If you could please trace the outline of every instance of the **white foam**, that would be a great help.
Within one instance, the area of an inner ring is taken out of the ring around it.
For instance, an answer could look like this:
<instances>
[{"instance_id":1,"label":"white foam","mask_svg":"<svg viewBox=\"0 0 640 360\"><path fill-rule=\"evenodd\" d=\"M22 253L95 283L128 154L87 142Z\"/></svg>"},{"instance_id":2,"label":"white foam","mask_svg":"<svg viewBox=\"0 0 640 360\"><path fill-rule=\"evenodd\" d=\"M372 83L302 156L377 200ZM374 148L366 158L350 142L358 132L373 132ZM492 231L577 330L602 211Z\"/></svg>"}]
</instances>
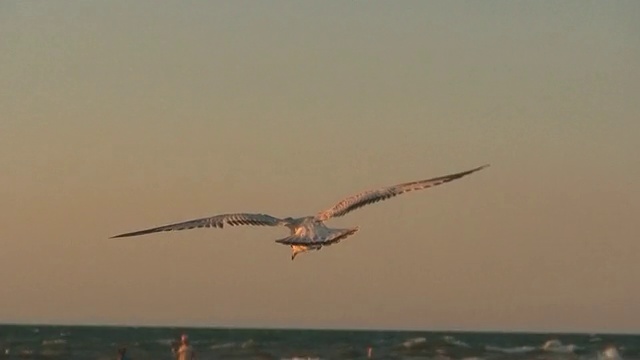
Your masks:
<instances>
[{"instance_id":1,"label":"white foam","mask_svg":"<svg viewBox=\"0 0 640 360\"><path fill-rule=\"evenodd\" d=\"M211 349L218 349L231 348L237 345L233 342L227 342L229 343L215 344L210 346Z\"/></svg>"},{"instance_id":2,"label":"white foam","mask_svg":"<svg viewBox=\"0 0 640 360\"><path fill-rule=\"evenodd\" d=\"M44 340L42 341L42 345L46 346L47 345L56 345L65 344L68 342L64 339L54 339L50 340Z\"/></svg>"},{"instance_id":3,"label":"white foam","mask_svg":"<svg viewBox=\"0 0 640 360\"><path fill-rule=\"evenodd\" d=\"M554 339L552 340L546 341L544 345L542 346L542 350L551 352L562 353L572 353L578 348L577 346L572 344L566 345L562 344L559 340Z\"/></svg>"},{"instance_id":4,"label":"white foam","mask_svg":"<svg viewBox=\"0 0 640 360\"><path fill-rule=\"evenodd\" d=\"M530 346L521 346L515 347L505 348L490 346L486 346L485 349L489 351L498 352L509 354L520 354L534 351L537 348Z\"/></svg>"},{"instance_id":5,"label":"white foam","mask_svg":"<svg viewBox=\"0 0 640 360\"><path fill-rule=\"evenodd\" d=\"M157 344L170 346L174 344L176 342L175 339L158 339L154 341L157 343Z\"/></svg>"},{"instance_id":6,"label":"white foam","mask_svg":"<svg viewBox=\"0 0 640 360\"><path fill-rule=\"evenodd\" d=\"M415 338L409 339L404 342L403 341L403 346L407 348L412 348L418 346L423 346L426 342L426 338L422 337L419 337Z\"/></svg>"},{"instance_id":7,"label":"white foam","mask_svg":"<svg viewBox=\"0 0 640 360\"><path fill-rule=\"evenodd\" d=\"M251 347L255 345L255 343L253 339L250 339L242 343L241 347L243 348L247 348Z\"/></svg>"},{"instance_id":8,"label":"white foam","mask_svg":"<svg viewBox=\"0 0 640 360\"><path fill-rule=\"evenodd\" d=\"M459 340L452 336L444 336L444 341L452 345L469 348L470 346L466 343L460 340Z\"/></svg>"},{"instance_id":9,"label":"white foam","mask_svg":"<svg viewBox=\"0 0 640 360\"><path fill-rule=\"evenodd\" d=\"M601 360L622 360L622 358L619 353L616 347L612 346L610 346L605 349L605 350L598 354L598 359Z\"/></svg>"}]
</instances>

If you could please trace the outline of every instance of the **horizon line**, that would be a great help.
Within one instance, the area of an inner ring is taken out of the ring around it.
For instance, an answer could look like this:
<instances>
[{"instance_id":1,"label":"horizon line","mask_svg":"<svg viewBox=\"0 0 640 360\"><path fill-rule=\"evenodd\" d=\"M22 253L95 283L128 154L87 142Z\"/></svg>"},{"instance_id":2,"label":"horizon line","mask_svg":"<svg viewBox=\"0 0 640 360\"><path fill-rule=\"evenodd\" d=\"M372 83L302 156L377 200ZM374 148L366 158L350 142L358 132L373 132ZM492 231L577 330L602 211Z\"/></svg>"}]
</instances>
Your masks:
<instances>
[{"instance_id":1,"label":"horizon line","mask_svg":"<svg viewBox=\"0 0 640 360\"><path fill-rule=\"evenodd\" d=\"M24 326L47 327L98 327L121 328L159 328L174 329L178 328L200 330L275 330L286 331L290 330L319 331L333 331L386 332L418 332L441 333L496 333L527 334L547 334L570 335L607 335L640 336L640 331L635 332L619 330L618 331L604 330L564 330L558 329L554 330L530 329L496 329L488 328L484 329L474 328L465 329L461 328L386 328L344 327L313 327L291 326L226 325L222 324L218 325L196 325L160 324L143 324L109 323L79 323L51 322L47 323L25 322L0 322L0 326Z\"/></svg>"}]
</instances>

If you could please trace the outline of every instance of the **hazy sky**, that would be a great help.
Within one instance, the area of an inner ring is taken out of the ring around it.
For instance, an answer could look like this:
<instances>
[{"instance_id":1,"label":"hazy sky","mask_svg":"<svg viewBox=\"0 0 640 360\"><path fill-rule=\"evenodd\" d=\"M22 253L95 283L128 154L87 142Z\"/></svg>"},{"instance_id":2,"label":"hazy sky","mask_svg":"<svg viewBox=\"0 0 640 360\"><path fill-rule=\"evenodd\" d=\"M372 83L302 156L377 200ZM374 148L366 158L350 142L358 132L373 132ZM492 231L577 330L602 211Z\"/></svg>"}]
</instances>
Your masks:
<instances>
[{"instance_id":1,"label":"hazy sky","mask_svg":"<svg viewBox=\"0 0 640 360\"><path fill-rule=\"evenodd\" d=\"M186 1L63 1L0 1L0 322L146 324L379 328L622 331L640 332L640 144L640 2L634 1ZM329 223L332 227L361 226L359 233L340 244L290 260L290 249L272 241L287 235L286 228L233 228L185 231L109 241L109 235L227 212L263 212L282 217L314 214L350 194L370 188L462 171L486 163L492 167L453 183L368 206Z\"/></svg>"}]
</instances>

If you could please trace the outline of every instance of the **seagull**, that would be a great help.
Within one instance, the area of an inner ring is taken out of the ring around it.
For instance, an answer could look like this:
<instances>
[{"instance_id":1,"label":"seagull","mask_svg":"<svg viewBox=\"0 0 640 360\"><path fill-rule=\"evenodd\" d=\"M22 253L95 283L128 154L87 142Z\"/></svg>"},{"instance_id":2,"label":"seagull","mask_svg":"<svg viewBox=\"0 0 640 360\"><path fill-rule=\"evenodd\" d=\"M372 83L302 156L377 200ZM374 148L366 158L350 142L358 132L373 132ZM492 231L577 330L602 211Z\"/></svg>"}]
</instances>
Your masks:
<instances>
[{"instance_id":1,"label":"seagull","mask_svg":"<svg viewBox=\"0 0 640 360\"><path fill-rule=\"evenodd\" d=\"M489 166L488 164L470 170L423 180L399 184L361 192L343 199L332 207L326 210L319 212L313 216L278 218L270 215L259 213L230 213L192 220L116 235L110 238L119 238L135 236L167 231L181 230L199 228L223 228L225 224L232 226L246 225L259 226L284 226L290 229L290 235L274 241L291 247L291 261L295 259L298 254L314 250L319 250L323 247L336 244L359 231L359 226L343 229L326 227L325 222L330 219L343 216L364 206L388 199L407 192L426 189L435 186L447 183L478 171Z\"/></svg>"}]
</instances>

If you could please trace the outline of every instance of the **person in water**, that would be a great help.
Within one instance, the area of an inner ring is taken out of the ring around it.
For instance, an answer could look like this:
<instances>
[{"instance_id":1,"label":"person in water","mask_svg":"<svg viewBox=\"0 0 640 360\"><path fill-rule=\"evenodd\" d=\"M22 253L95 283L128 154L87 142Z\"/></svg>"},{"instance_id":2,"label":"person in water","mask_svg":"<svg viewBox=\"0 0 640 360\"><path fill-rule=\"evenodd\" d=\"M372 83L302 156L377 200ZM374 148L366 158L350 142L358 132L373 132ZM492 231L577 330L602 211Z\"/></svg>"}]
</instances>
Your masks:
<instances>
[{"instance_id":1,"label":"person in water","mask_svg":"<svg viewBox=\"0 0 640 360\"><path fill-rule=\"evenodd\" d=\"M190 344L187 335L183 334L181 337L180 344L178 348L173 348L172 350L177 359L178 360L191 360L196 359L196 354L193 348Z\"/></svg>"},{"instance_id":2,"label":"person in water","mask_svg":"<svg viewBox=\"0 0 640 360\"><path fill-rule=\"evenodd\" d=\"M118 351L117 359L120 360L130 360L130 359L126 354L126 348L122 347L123 348L119 348Z\"/></svg>"}]
</instances>

